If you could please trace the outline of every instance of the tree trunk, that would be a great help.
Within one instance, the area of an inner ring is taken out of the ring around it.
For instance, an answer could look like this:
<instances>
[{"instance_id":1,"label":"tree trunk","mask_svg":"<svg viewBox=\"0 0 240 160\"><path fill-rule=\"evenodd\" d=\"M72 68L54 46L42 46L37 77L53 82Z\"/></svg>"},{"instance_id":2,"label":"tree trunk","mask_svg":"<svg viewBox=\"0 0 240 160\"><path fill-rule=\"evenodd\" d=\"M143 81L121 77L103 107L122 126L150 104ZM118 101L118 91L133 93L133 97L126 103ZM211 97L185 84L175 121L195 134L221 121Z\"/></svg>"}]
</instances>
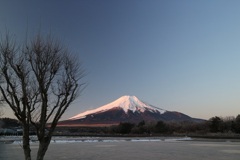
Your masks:
<instances>
[{"instance_id":1,"label":"tree trunk","mask_svg":"<svg viewBox=\"0 0 240 160\"><path fill-rule=\"evenodd\" d=\"M25 126L24 124L23 129L23 147L25 158L25 160L31 160L31 152L30 145L29 140L30 142L29 134L29 130L28 126Z\"/></svg>"},{"instance_id":2,"label":"tree trunk","mask_svg":"<svg viewBox=\"0 0 240 160\"><path fill-rule=\"evenodd\" d=\"M51 139L51 138L46 137L44 138L43 139L39 141L39 146L37 156L37 160L43 160L44 157L50 143Z\"/></svg>"}]
</instances>

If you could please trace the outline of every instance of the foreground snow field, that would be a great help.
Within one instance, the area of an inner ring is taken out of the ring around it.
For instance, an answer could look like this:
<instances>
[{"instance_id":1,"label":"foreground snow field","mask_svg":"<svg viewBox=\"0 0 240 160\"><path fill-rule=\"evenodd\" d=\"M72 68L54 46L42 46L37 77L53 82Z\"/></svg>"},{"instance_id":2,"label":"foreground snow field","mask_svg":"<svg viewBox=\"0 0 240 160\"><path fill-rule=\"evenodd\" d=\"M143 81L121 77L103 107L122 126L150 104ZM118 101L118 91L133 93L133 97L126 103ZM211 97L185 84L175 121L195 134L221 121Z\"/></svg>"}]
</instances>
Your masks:
<instances>
[{"instance_id":1,"label":"foreground snow field","mask_svg":"<svg viewBox=\"0 0 240 160\"><path fill-rule=\"evenodd\" d=\"M132 159L145 160L147 159L156 160L162 159L167 160L210 160L214 159L223 160L235 160L239 159L240 155L240 142L232 140L231 141L221 140L214 140L192 139L187 137L179 138L156 138L119 138L115 137L111 138L91 137L55 137L50 146L45 158L47 160L57 159L64 160L64 159L71 160L91 160L95 159L100 160L134 160ZM14 160L23 159L23 153L21 148L21 144L17 141L14 141L14 143L8 144L0 143L0 160ZM33 157L35 156L37 151L38 143L33 141L32 145L32 149Z\"/></svg>"}]
</instances>

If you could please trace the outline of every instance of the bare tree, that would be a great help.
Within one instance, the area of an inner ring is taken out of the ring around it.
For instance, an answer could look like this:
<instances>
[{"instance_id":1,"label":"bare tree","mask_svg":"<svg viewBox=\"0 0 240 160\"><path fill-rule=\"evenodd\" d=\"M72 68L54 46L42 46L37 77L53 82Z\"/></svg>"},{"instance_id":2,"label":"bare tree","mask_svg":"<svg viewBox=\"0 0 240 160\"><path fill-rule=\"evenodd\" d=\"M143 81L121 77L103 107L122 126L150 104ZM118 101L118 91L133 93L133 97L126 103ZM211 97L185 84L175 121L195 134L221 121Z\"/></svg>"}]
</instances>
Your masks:
<instances>
[{"instance_id":1,"label":"bare tree","mask_svg":"<svg viewBox=\"0 0 240 160\"><path fill-rule=\"evenodd\" d=\"M42 160L48 148L55 128L59 120L69 106L77 97L85 85L81 82L84 76L84 72L77 58L70 54L67 48L62 45L50 36L43 37L39 34L30 41L18 46L13 37L7 34L0 40L0 91L2 98L13 111L18 120L22 123L23 131L23 147L25 158L27 160L31 160L31 152L29 132L30 130L30 126L34 126L39 142L39 146L37 156L37 160ZM48 124L48 131L46 131L46 127Z\"/></svg>"},{"instance_id":2,"label":"bare tree","mask_svg":"<svg viewBox=\"0 0 240 160\"><path fill-rule=\"evenodd\" d=\"M1 97L3 97L1 95L1 91L0 94L0 118L4 115L3 106L3 101ZM0 85L1 83L1 73L0 75ZM0 124L0 126L1 126L1 125Z\"/></svg>"}]
</instances>

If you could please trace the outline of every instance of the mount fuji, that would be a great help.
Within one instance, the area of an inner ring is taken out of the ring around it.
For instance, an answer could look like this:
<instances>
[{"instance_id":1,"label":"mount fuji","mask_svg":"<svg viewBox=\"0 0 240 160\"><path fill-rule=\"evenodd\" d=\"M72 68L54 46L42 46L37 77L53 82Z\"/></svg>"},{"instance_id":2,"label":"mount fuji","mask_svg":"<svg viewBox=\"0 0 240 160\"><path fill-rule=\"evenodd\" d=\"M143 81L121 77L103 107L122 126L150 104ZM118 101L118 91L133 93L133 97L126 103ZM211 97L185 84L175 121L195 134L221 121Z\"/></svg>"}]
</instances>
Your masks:
<instances>
[{"instance_id":1,"label":"mount fuji","mask_svg":"<svg viewBox=\"0 0 240 160\"><path fill-rule=\"evenodd\" d=\"M58 125L72 125L76 126L81 125L79 126L86 125L116 125L122 122L138 123L143 120L149 122L160 121L191 121L196 122L203 121L200 119L196 119L182 113L174 111L168 111L154 106L144 102L140 100L135 96L130 96L126 95L121 97L114 101L110 103L95 109L86 111L82 113L76 115L72 117L67 120L59 122Z\"/></svg>"}]
</instances>

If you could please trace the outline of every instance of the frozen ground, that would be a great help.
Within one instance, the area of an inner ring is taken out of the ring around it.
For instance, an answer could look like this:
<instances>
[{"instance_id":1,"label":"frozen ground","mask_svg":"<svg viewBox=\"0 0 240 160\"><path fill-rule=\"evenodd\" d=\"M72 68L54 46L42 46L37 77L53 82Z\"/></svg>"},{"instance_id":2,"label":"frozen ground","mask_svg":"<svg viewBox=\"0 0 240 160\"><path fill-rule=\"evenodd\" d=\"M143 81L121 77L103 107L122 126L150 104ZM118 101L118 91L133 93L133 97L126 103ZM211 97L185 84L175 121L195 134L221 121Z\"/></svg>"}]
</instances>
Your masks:
<instances>
[{"instance_id":1,"label":"frozen ground","mask_svg":"<svg viewBox=\"0 0 240 160\"><path fill-rule=\"evenodd\" d=\"M45 158L47 160L52 160L56 159L63 160L123 160L216 160L238 160L240 156L240 142L235 142L222 140L218 141L200 140L193 140L187 137L181 138L115 138L107 138L75 137L69 138L59 137L55 137L50 146ZM0 160L15 160L24 159L22 149L18 140L10 144L4 144L3 141L0 144ZM33 142L32 145L32 151L34 156L36 155L36 151L39 143Z\"/></svg>"}]
</instances>

